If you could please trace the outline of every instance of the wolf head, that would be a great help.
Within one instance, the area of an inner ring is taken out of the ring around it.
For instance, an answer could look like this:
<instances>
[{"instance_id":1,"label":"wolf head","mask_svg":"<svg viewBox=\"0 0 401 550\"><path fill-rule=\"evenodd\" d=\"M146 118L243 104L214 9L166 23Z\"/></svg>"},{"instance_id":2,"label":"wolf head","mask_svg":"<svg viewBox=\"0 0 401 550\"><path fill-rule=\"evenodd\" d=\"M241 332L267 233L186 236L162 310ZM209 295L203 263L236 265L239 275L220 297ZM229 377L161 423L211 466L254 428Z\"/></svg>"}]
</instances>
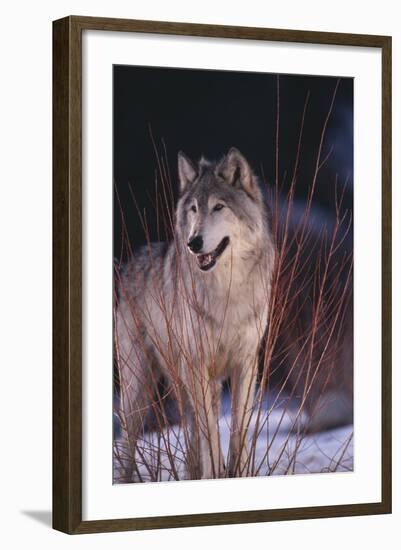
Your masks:
<instances>
[{"instance_id":1,"label":"wolf head","mask_svg":"<svg viewBox=\"0 0 401 550\"><path fill-rule=\"evenodd\" d=\"M200 271L210 271L221 263L227 265L234 258L245 260L255 254L255 247L262 237L266 221L266 213L262 196L257 179L244 156L237 149L233 148L218 162L210 162L202 158L196 166L182 151L178 156L178 170L181 195L177 207L177 229L178 237L188 253L194 256Z\"/></svg>"}]
</instances>

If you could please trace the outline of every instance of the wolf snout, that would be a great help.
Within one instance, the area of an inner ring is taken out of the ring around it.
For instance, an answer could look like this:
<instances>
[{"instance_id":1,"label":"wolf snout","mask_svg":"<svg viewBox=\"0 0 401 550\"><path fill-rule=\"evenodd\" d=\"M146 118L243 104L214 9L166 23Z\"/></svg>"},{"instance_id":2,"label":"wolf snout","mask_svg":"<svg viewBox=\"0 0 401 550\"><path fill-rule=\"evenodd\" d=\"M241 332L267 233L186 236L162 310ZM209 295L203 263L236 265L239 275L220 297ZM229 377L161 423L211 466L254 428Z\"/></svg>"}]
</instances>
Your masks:
<instances>
[{"instance_id":1,"label":"wolf snout","mask_svg":"<svg viewBox=\"0 0 401 550\"><path fill-rule=\"evenodd\" d=\"M187 244L188 248L194 253L198 253L202 250L203 244L203 240L202 236L198 235L190 239Z\"/></svg>"}]
</instances>

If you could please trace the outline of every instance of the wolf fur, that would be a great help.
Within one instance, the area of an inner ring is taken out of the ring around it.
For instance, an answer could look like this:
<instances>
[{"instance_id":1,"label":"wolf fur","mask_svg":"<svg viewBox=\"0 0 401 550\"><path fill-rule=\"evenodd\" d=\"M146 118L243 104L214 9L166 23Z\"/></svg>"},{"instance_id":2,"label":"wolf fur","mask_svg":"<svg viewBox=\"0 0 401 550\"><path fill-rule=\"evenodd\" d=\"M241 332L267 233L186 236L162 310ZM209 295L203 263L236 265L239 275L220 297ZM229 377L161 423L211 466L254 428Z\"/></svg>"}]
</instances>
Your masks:
<instances>
[{"instance_id":1,"label":"wolf fur","mask_svg":"<svg viewBox=\"0 0 401 550\"><path fill-rule=\"evenodd\" d=\"M119 300L115 317L116 354L120 378L125 437L131 453L124 480L132 480L135 462L135 444L143 429L144 413L149 407L161 376L168 380L176 395L181 413L190 420L191 434L187 441L187 470L190 478L215 478L228 475L245 476L249 465L247 431L252 409L257 372L258 352L267 324L272 275L275 259L275 249L262 194L256 177L244 156L234 147L218 162L201 161L195 165L182 152L178 156L180 195L176 209L175 236L171 243L150 244L142 248L129 262L119 282ZM218 425L222 380L230 378L232 419L228 464L223 464Z\"/></svg>"}]
</instances>

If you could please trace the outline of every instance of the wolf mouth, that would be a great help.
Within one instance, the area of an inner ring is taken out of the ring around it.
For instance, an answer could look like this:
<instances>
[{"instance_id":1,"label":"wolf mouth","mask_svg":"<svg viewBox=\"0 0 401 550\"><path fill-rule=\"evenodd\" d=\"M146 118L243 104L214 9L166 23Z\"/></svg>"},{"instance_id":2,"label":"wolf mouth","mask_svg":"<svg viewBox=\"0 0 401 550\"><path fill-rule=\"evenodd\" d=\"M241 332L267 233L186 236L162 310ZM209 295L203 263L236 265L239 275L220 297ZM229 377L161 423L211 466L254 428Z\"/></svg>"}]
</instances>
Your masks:
<instances>
[{"instance_id":1,"label":"wolf mouth","mask_svg":"<svg viewBox=\"0 0 401 550\"><path fill-rule=\"evenodd\" d=\"M196 256L199 268L203 271L207 271L211 269L216 263L217 258L222 254L228 245L230 239L226 235L221 241L217 247L211 252L207 254L199 254Z\"/></svg>"}]
</instances>

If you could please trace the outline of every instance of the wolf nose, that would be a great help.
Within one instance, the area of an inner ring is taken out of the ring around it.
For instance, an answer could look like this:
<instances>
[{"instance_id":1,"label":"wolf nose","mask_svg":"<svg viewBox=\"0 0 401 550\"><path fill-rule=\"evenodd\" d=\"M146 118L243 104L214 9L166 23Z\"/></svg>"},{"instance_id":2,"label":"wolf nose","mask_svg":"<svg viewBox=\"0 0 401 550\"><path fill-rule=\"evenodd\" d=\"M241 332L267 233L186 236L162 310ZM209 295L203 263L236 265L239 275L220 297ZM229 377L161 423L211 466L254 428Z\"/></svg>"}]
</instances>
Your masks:
<instances>
[{"instance_id":1,"label":"wolf nose","mask_svg":"<svg viewBox=\"0 0 401 550\"><path fill-rule=\"evenodd\" d=\"M190 239L187 245L192 252L196 253L200 252L203 246L203 239L201 236L197 236L191 239Z\"/></svg>"}]
</instances>

